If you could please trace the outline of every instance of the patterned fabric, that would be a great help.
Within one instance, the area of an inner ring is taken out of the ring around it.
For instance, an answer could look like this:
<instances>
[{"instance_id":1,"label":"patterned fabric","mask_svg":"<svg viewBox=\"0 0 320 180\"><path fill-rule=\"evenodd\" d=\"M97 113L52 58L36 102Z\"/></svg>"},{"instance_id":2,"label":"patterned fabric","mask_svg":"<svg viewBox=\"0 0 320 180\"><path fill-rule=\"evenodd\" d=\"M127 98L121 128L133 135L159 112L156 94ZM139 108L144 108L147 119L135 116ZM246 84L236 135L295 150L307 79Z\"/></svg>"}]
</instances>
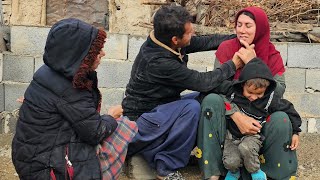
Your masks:
<instances>
[{"instance_id":1,"label":"patterned fabric","mask_svg":"<svg viewBox=\"0 0 320 180\"><path fill-rule=\"evenodd\" d=\"M122 117L116 121L119 123L117 128L112 135L105 139L98 147L98 151L101 167L101 171L103 175L103 180L113 180L118 179L119 176L126 157L128 145L131 141L138 131L138 127L134 121L130 121L127 117Z\"/></svg>"}]
</instances>

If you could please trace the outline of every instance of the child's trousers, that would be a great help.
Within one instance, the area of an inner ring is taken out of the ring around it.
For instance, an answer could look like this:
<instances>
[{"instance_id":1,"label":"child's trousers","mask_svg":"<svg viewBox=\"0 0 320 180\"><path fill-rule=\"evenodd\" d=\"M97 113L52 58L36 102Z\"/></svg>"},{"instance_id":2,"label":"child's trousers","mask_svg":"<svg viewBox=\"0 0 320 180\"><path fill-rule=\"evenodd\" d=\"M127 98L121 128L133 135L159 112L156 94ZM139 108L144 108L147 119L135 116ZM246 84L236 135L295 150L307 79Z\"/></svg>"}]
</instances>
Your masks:
<instances>
[{"instance_id":1,"label":"child's trousers","mask_svg":"<svg viewBox=\"0 0 320 180\"><path fill-rule=\"evenodd\" d=\"M212 177L210 176L226 175L226 170L223 165L222 158L223 147L226 134L226 128L225 107L223 99L218 94L208 94L203 100L201 106L201 115L199 123L197 140L199 163L205 179ZM291 151L289 147L291 143L292 133L292 128L290 120L287 114L283 112L274 112L267 120L262 130L262 134L265 138L260 153L261 169L266 173L269 178L280 180L285 179L290 179L291 176L295 176L297 169L297 160L296 151ZM247 171L241 168L242 179L249 179L251 178Z\"/></svg>"}]
</instances>

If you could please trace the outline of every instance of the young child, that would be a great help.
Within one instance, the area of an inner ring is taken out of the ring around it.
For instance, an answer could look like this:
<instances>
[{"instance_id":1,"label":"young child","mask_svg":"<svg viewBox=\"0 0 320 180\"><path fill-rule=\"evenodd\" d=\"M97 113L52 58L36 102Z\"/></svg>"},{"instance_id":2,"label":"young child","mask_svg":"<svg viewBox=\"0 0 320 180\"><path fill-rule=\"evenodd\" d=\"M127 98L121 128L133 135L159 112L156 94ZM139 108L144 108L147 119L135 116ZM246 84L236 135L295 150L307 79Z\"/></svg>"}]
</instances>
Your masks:
<instances>
[{"instance_id":1,"label":"young child","mask_svg":"<svg viewBox=\"0 0 320 180\"><path fill-rule=\"evenodd\" d=\"M264 138L261 134L247 135L242 134L233 120L231 120L230 115L234 113L234 109L230 103L231 102L244 114L255 119L263 126L266 122L270 121L270 115L278 110L286 113L291 121L293 134L292 138L291 145L284 148L288 149L295 150L299 143L299 138L298 134L301 130L301 118L290 102L273 93L276 87L276 83L267 65L259 59L255 58L248 63L243 69L238 80L233 83L232 86L228 85L223 87L223 84L220 88L224 89L226 96L224 96L226 108L226 115L227 133L224 146L223 155L223 163L228 172L225 179L228 180L235 180L240 178L240 167L244 166L249 173L250 173L253 180L262 180L267 179L266 174L260 169L259 152L263 142Z\"/></svg>"}]
</instances>

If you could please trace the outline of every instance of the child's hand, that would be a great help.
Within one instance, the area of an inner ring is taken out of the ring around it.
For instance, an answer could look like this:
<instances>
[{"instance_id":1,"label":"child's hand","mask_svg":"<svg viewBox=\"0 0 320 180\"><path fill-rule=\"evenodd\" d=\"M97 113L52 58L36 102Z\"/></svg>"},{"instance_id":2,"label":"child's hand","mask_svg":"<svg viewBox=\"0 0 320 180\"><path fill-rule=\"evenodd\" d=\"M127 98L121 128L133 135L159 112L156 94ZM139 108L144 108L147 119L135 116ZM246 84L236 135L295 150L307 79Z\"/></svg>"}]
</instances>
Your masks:
<instances>
[{"instance_id":1,"label":"child's hand","mask_svg":"<svg viewBox=\"0 0 320 180\"><path fill-rule=\"evenodd\" d=\"M290 148L292 150L294 150L298 147L299 143L299 135L295 134L292 136L292 140Z\"/></svg>"}]
</instances>

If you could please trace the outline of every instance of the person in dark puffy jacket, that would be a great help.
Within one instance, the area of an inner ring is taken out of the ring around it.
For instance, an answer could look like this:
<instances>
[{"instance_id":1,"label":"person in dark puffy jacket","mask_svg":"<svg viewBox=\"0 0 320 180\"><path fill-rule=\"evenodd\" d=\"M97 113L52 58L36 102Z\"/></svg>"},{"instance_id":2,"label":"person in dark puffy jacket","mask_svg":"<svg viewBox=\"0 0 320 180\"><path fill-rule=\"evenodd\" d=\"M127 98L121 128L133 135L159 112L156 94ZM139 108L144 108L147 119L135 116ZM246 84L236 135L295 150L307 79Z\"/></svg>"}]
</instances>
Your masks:
<instances>
[{"instance_id":1,"label":"person in dark puffy jacket","mask_svg":"<svg viewBox=\"0 0 320 180\"><path fill-rule=\"evenodd\" d=\"M127 145L137 130L134 123L125 124L126 120L119 118L122 114L122 106L117 106L109 109L108 114L100 115L101 97L97 84L97 74L95 70L100 63L101 58L106 55L103 49L106 37L106 32L77 19L70 18L62 20L53 25L47 37L43 59L45 64L38 69L25 93L16 128L16 132L12 144L12 160L20 179L44 180L55 179L114 179L118 177L120 170L117 171L112 167L110 157L121 157L120 164L124 161ZM116 154L108 154L109 151L114 153L113 144L118 143L115 136L120 136L124 129L126 133L125 142ZM115 168L121 169L121 165Z\"/></svg>"}]
</instances>

